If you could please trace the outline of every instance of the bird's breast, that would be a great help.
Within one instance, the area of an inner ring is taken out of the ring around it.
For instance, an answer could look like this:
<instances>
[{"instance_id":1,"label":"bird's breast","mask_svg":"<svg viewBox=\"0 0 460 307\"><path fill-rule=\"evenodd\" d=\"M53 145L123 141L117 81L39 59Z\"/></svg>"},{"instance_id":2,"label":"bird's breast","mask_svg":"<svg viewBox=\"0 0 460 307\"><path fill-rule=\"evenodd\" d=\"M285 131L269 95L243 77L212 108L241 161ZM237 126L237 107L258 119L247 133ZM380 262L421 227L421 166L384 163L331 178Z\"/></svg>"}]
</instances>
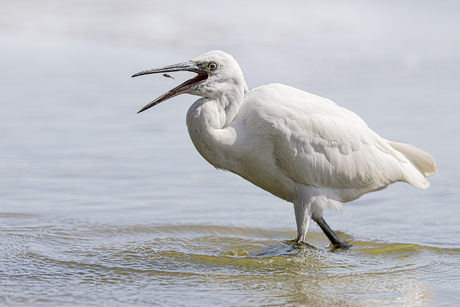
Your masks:
<instances>
[{"instance_id":1,"label":"bird's breast","mask_svg":"<svg viewBox=\"0 0 460 307\"><path fill-rule=\"evenodd\" d=\"M203 114L203 110L197 109L188 113L187 122L188 132L193 143L198 152L211 164L217 168L226 170L234 173L249 181L255 185L287 201L293 201L295 192L295 183L283 173L273 155L274 149L274 143L270 135L259 134L255 133L241 122L235 120L230 126L223 128L214 128Z\"/></svg>"}]
</instances>

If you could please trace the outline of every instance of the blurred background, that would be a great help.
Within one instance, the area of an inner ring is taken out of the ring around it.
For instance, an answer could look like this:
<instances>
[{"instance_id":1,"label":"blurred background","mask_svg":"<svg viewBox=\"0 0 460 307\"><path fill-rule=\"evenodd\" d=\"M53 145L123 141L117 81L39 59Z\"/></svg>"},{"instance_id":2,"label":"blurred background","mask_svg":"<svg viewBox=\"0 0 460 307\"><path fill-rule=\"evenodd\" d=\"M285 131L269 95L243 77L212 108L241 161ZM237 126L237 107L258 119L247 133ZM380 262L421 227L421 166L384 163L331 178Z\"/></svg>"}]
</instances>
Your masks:
<instances>
[{"instance_id":1,"label":"blurred background","mask_svg":"<svg viewBox=\"0 0 460 307\"><path fill-rule=\"evenodd\" d=\"M460 2L454 1L246 1L148 1L23 0L0 2L0 224L2 235L0 295L1 303L62 305L80 302L97 305L150 304L201 305L225 301L229 305L296 305L308 302L312 305L451 305L458 301L460 208L458 146L460 87ZM191 76L186 73L173 74L177 81L154 75L133 79L129 76L142 70L182 62L215 48L232 54L240 64L250 89L272 82L284 83L331 99L361 116L378 134L391 140L410 143L429 151L437 160L439 173L429 179L433 187L423 191L400 183L347 205L343 214L325 213L330 226L354 244L355 251L332 254L326 238L314 225L310 226L312 251L292 252L287 241L296 237L293 207L231 174L213 169L194 149L185 127L185 113L196 97L180 96L138 115L138 109ZM255 254L268 248L266 263ZM287 263L272 267L277 256ZM355 272L370 274L358 281ZM294 259L298 266L285 270ZM217 292L214 297L208 296L210 289ZM338 287L344 290L339 296L335 291Z\"/></svg>"}]
</instances>

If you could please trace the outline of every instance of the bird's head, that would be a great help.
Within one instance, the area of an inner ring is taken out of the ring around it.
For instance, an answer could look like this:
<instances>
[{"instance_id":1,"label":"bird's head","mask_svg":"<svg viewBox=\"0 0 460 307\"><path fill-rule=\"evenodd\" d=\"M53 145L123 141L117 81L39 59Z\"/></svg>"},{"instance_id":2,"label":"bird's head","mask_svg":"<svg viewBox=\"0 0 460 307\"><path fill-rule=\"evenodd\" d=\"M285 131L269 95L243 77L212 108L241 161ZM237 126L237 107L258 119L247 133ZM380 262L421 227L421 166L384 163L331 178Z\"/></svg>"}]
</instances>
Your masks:
<instances>
[{"instance_id":1,"label":"bird's head","mask_svg":"<svg viewBox=\"0 0 460 307\"><path fill-rule=\"evenodd\" d=\"M138 113L142 112L162 102L178 95L187 93L204 97L214 99L223 93L235 88L240 89L245 92L247 91L247 86L244 80L242 72L236 60L230 55L221 51L210 51L199 56L187 62L147 70L134 74L132 77L149 74L182 71L189 71L198 74L193 78L188 80L167 92L142 108Z\"/></svg>"}]
</instances>

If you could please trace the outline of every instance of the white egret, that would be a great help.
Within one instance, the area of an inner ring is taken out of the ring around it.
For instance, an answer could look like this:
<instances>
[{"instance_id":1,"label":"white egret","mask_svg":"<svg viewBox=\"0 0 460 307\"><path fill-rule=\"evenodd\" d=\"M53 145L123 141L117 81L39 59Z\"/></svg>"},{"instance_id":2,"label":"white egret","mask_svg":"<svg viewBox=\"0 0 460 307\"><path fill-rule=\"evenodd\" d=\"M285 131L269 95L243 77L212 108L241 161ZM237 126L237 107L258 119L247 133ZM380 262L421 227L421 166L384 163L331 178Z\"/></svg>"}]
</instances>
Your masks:
<instances>
[{"instance_id":1,"label":"white egret","mask_svg":"<svg viewBox=\"0 0 460 307\"><path fill-rule=\"evenodd\" d=\"M359 116L329 100L286 85L278 84L264 85L249 91L238 63L232 56L221 51L209 51L187 62L139 72L132 77L148 74L184 71L195 72L196 76L162 95L141 109L138 113L178 95L186 93L201 96L188 110L186 120L187 126L192 142L200 154L216 168L231 171L283 200L293 203L297 228L297 242L304 242L311 218L318 224L335 247L347 248L351 245L339 238L323 219L323 211L327 208L341 210L344 203L354 200L366 193L383 189L389 184L399 181L424 189L430 187L426 177L437 172L435 160L430 154L412 145L386 140L370 129Z\"/></svg>"}]
</instances>

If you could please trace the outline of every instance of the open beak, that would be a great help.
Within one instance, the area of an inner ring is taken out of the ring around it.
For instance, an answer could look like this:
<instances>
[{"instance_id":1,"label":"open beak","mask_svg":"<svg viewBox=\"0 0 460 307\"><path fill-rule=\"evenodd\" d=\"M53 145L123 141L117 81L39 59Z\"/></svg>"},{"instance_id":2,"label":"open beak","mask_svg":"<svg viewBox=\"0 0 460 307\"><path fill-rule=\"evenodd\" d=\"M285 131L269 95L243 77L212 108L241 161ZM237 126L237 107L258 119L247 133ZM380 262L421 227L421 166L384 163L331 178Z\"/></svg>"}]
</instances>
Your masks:
<instances>
[{"instance_id":1,"label":"open beak","mask_svg":"<svg viewBox=\"0 0 460 307\"><path fill-rule=\"evenodd\" d=\"M162 73L180 71L189 71L197 73L195 77L191 79L186 81L178 86L167 92L145 106L140 110L136 113L142 112L164 101L181 94L188 93L194 89L195 89L198 84L205 81L209 76L207 72L201 68L195 63L190 61L186 62L153 69L147 70L135 74L131 77L136 77L142 75L158 73Z\"/></svg>"}]
</instances>

